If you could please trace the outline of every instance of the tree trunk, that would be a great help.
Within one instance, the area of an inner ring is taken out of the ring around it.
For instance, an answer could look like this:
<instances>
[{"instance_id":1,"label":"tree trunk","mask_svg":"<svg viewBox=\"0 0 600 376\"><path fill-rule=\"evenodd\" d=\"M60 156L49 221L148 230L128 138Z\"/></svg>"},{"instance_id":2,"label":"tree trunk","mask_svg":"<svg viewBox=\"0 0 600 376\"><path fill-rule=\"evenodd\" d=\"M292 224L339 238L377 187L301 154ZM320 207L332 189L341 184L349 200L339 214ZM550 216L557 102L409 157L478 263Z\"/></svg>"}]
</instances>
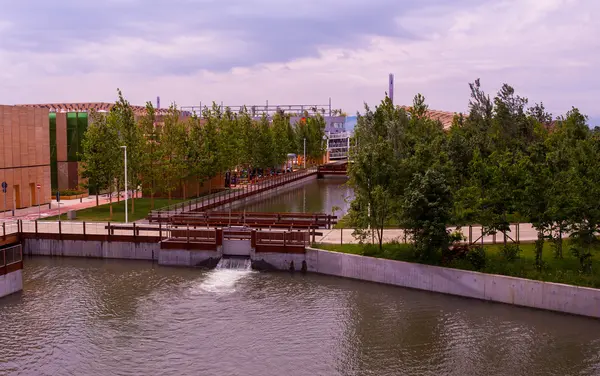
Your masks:
<instances>
[{"instance_id":1,"label":"tree trunk","mask_svg":"<svg viewBox=\"0 0 600 376\"><path fill-rule=\"evenodd\" d=\"M96 206L99 206L99 195L97 190L96 195Z\"/></svg>"},{"instance_id":2,"label":"tree trunk","mask_svg":"<svg viewBox=\"0 0 600 376\"><path fill-rule=\"evenodd\" d=\"M151 210L155 209L154 208L154 191L151 191Z\"/></svg>"},{"instance_id":3,"label":"tree trunk","mask_svg":"<svg viewBox=\"0 0 600 376\"><path fill-rule=\"evenodd\" d=\"M132 190L131 203L131 214L134 214L135 212L135 206L134 201L135 203L136 190Z\"/></svg>"},{"instance_id":4,"label":"tree trunk","mask_svg":"<svg viewBox=\"0 0 600 376\"><path fill-rule=\"evenodd\" d=\"M111 219L113 218L113 214L112 197L112 192L109 192L109 208L110 212L109 217Z\"/></svg>"},{"instance_id":5,"label":"tree trunk","mask_svg":"<svg viewBox=\"0 0 600 376\"><path fill-rule=\"evenodd\" d=\"M171 203L171 190L169 190L168 193L168 202L170 206Z\"/></svg>"}]
</instances>

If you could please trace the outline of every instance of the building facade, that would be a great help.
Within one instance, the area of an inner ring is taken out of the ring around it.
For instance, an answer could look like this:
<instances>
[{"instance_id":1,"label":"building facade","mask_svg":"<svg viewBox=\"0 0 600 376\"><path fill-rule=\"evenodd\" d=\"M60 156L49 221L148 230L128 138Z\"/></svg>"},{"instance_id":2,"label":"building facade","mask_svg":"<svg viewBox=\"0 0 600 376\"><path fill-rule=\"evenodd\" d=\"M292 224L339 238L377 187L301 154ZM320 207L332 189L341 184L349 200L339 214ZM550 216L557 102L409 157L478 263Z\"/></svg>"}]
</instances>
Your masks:
<instances>
[{"instance_id":1,"label":"building facade","mask_svg":"<svg viewBox=\"0 0 600 376\"><path fill-rule=\"evenodd\" d=\"M0 145L0 183L6 183L6 192L1 191L0 204L2 211L10 211L31 206L47 204L51 201L51 174L49 128L49 113L47 109L18 106L0 106L0 136L2 141Z\"/></svg>"}]
</instances>

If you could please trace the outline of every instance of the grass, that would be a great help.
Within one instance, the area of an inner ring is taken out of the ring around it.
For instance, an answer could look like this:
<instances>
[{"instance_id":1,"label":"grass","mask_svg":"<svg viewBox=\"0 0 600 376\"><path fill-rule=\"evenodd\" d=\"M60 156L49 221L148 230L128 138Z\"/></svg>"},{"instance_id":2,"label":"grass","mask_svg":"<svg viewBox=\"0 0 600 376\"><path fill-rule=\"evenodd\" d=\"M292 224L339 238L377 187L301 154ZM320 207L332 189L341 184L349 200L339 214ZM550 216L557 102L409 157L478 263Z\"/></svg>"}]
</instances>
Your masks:
<instances>
[{"instance_id":1,"label":"grass","mask_svg":"<svg viewBox=\"0 0 600 376\"><path fill-rule=\"evenodd\" d=\"M550 243L545 244L543 254L544 266L541 271L537 270L534 263L535 257L534 244L521 244L520 247L522 251L517 259L513 261L506 260L501 251L501 245L491 245L485 246L486 258L486 264L484 268L478 270L466 259L456 260L447 265L442 265L440 256L427 264L466 270L474 270L486 273L503 275L543 281L596 288L600 288L600 252L593 253L593 272L588 274L580 272L579 260L570 254L568 240L566 240L563 249L563 259L554 258ZM416 259L412 245L397 243L384 244L383 250L380 251L376 245L344 244L345 245L318 244L318 248L339 252L410 262L420 262Z\"/></svg>"},{"instance_id":2,"label":"grass","mask_svg":"<svg viewBox=\"0 0 600 376\"><path fill-rule=\"evenodd\" d=\"M83 209L77 211L75 221L106 222L125 222L125 214L124 199L119 202L113 202L113 215L111 219L110 214L110 204L106 204ZM135 198L135 212L131 213L131 199L128 204L129 211L128 216L128 221L134 221L146 218L151 210L151 202L150 198ZM182 202L184 200L176 199L171 199L170 201L166 198L154 198L154 209L158 209L169 205ZM54 221L58 220L58 216L53 216L42 219L48 221ZM61 215L61 220L66 220L66 213Z\"/></svg>"}]
</instances>

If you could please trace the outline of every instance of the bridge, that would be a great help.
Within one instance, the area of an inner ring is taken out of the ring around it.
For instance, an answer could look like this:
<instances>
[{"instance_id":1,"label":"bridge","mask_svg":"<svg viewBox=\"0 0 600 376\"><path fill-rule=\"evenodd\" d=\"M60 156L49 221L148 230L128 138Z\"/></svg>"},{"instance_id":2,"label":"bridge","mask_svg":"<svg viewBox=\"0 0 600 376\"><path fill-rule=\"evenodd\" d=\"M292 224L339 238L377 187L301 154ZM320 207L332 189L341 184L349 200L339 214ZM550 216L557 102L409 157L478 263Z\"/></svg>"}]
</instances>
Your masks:
<instances>
[{"instance_id":1,"label":"bridge","mask_svg":"<svg viewBox=\"0 0 600 376\"><path fill-rule=\"evenodd\" d=\"M348 161L346 160L344 161L337 161L322 165L317 168L317 174L318 178L323 178L328 175L337 176L347 176Z\"/></svg>"}]
</instances>

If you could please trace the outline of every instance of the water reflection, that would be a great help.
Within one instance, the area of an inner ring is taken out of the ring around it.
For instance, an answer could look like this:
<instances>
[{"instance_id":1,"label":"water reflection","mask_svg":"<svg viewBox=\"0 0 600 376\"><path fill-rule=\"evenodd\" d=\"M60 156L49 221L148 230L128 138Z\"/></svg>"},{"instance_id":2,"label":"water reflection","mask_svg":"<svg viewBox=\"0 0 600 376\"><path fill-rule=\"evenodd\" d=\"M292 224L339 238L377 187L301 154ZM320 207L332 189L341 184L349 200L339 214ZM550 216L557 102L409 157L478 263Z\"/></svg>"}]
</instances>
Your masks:
<instances>
[{"instance_id":1,"label":"water reflection","mask_svg":"<svg viewBox=\"0 0 600 376\"><path fill-rule=\"evenodd\" d=\"M271 196L236 208L235 210L244 210L252 212L317 212L330 214L333 207L336 206L342 210L335 212L339 217L348 211L350 203L353 197L353 191L347 184L347 178L337 178L333 177L324 179L312 180L304 184L284 189L275 193Z\"/></svg>"},{"instance_id":2,"label":"water reflection","mask_svg":"<svg viewBox=\"0 0 600 376\"><path fill-rule=\"evenodd\" d=\"M204 271L196 269L159 267L147 262L34 258L26 260L24 293L0 300L0 374L31 375L111 375L115 374L146 375L391 375L597 375L600 370L600 321L374 284L315 275L220 270Z\"/></svg>"}]
</instances>

